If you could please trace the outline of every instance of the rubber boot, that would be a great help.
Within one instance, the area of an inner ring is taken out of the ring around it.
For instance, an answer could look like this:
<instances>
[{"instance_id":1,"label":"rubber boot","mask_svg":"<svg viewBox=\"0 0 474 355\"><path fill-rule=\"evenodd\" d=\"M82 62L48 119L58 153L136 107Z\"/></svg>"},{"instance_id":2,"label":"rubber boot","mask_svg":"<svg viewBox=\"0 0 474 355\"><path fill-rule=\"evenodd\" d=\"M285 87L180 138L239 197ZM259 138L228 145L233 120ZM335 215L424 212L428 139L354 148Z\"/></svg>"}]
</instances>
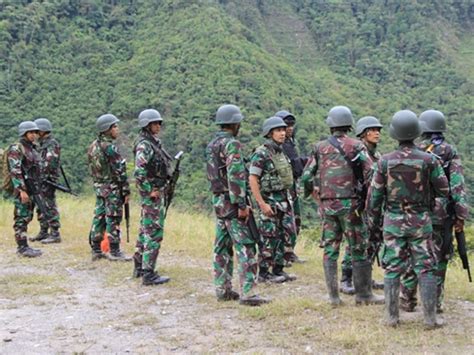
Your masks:
<instances>
[{"instance_id":1,"label":"rubber boot","mask_svg":"<svg viewBox=\"0 0 474 355\"><path fill-rule=\"evenodd\" d=\"M284 277L285 281L294 281L298 278L295 275L291 274L287 274L287 273L283 271L283 265L275 265L273 268L273 273L275 276L279 276Z\"/></svg>"},{"instance_id":2,"label":"rubber boot","mask_svg":"<svg viewBox=\"0 0 474 355\"><path fill-rule=\"evenodd\" d=\"M342 268L341 278L340 287L339 291L343 293L344 294L351 295L355 294L355 290L353 286L352 279L352 268Z\"/></svg>"},{"instance_id":3,"label":"rubber boot","mask_svg":"<svg viewBox=\"0 0 474 355\"><path fill-rule=\"evenodd\" d=\"M326 284L329 296L329 300L330 304L334 306L338 306L342 304L342 300L339 298L339 294L337 278L337 261L329 260L324 260L323 264Z\"/></svg>"},{"instance_id":4,"label":"rubber boot","mask_svg":"<svg viewBox=\"0 0 474 355\"><path fill-rule=\"evenodd\" d=\"M106 256L108 260L115 261L126 261L124 262L132 261L132 257L128 256L121 251L120 249L120 245L117 243L111 243L110 246L110 251Z\"/></svg>"},{"instance_id":5,"label":"rubber boot","mask_svg":"<svg viewBox=\"0 0 474 355\"><path fill-rule=\"evenodd\" d=\"M385 317L384 321L385 325L392 327L396 327L399 323L399 304L400 282L400 278L392 279L385 278L384 281L385 307Z\"/></svg>"},{"instance_id":6,"label":"rubber boot","mask_svg":"<svg viewBox=\"0 0 474 355\"><path fill-rule=\"evenodd\" d=\"M135 278L139 278L143 276L142 261L142 255L135 253L133 257L134 264L133 277Z\"/></svg>"},{"instance_id":7,"label":"rubber boot","mask_svg":"<svg viewBox=\"0 0 474 355\"><path fill-rule=\"evenodd\" d=\"M249 306L260 306L264 304L270 303L270 300L266 298L264 298L258 295L254 295L250 296L244 296L240 298L239 304Z\"/></svg>"},{"instance_id":8,"label":"rubber boot","mask_svg":"<svg viewBox=\"0 0 474 355\"><path fill-rule=\"evenodd\" d=\"M267 268L260 267L259 272L257 283L281 283L285 282L285 278L282 276L277 276L269 272Z\"/></svg>"},{"instance_id":9,"label":"rubber boot","mask_svg":"<svg viewBox=\"0 0 474 355\"><path fill-rule=\"evenodd\" d=\"M17 253L21 256L33 258L34 257L38 257L42 255L42 251L38 249L34 249L29 247L26 239L19 241L18 244Z\"/></svg>"},{"instance_id":10,"label":"rubber boot","mask_svg":"<svg viewBox=\"0 0 474 355\"><path fill-rule=\"evenodd\" d=\"M60 235L59 230L53 230L49 236L49 237L41 241L42 244L46 244L59 243L61 242L61 238Z\"/></svg>"},{"instance_id":11,"label":"rubber boot","mask_svg":"<svg viewBox=\"0 0 474 355\"><path fill-rule=\"evenodd\" d=\"M216 289L216 296L218 301L228 301L239 300L240 298L239 294L236 292L230 289Z\"/></svg>"},{"instance_id":12,"label":"rubber boot","mask_svg":"<svg viewBox=\"0 0 474 355\"><path fill-rule=\"evenodd\" d=\"M142 284L147 286L152 285L158 285L166 283L170 281L170 278L166 276L161 276L153 271L154 270L143 270Z\"/></svg>"},{"instance_id":13,"label":"rubber boot","mask_svg":"<svg viewBox=\"0 0 474 355\"><path fill-rule=\"evenodd\" d=\"M30 238L30 241L34 242L37 241L41 241L46 239L49 238L48 229L48 227L41 227L40 232L34 237Z\"/></svg>"},{"instance_id":14,"label":"rubber boot","mask_svg":"<svg viewBox=\"0 0 474 355\"><path fill-rule=\"evenodd\" d=\"M365 305L374 304L384 304L384 298L380 296L374 295L372 292L372 266L371 262L367 261L353 261L353 278L355 290L355 301L356 305L367 304Z\"/></svg>"},{"instance_id":15,"label":"rubber boot","mask_svg":"<svg viewBox=\"0 0 474 355\"><path fill-rule=\"evenodd\" d=\"M103 258L106 258L106 256L102 251L100 242L92 242L91 249L91 259L92 261L96 261Z\"/></svg>"},{"instance_id":16,"label":"rubber boot","mask_svg":"<svg viewBox=\"0 0 474 355\"><path fill-rule=\"evenodd\" d=\"M425 328L429 330L437 328L442 326L443 324L437 321L436 316L437 294L437 282L436 277L431 277L426 275L422 275L419 279L420 293L423 306L424 320Z\"/></svg>"}]
</instances>

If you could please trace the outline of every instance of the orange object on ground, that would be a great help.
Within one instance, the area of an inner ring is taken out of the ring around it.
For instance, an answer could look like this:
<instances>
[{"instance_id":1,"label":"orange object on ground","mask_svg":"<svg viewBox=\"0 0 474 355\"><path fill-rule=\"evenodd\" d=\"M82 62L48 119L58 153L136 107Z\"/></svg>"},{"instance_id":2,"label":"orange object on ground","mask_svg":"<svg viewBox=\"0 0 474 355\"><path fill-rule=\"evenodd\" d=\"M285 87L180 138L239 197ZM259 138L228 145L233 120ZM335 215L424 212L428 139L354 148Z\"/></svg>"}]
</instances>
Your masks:
<instances>
[{"instance_id":1,"label":"orange object on ground","mask_svg":"<svg viewBox=\"0 0 474 355\"><path fill-rule=\"evenodd\" d=\"M101 242L101 249L103 253L108 253L110 250L109 240L108 237L107 232L104 232L103 238Z\"/></svg>"}]
</instances>

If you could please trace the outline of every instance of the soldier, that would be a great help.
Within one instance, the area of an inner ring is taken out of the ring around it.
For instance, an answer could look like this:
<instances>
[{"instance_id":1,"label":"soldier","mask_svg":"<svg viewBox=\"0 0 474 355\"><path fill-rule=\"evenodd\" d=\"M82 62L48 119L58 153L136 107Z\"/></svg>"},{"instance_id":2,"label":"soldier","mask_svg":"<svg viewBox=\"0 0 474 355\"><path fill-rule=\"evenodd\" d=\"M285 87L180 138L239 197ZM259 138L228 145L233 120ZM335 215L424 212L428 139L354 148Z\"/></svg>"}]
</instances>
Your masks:
<instances>
[{"instance_id":1,"label":"soldier","mask_svg":"<svg viewBox=\"0 0 474 355\"><path fill-rule=\"evenodd\" d=\"M118 118L111 114L104 114L97 119L96 124L96 128L98 132L98 138L88 147L88 163L91 175L93 179L94 189L96 196L96 203L93 220L89 237L93 261L105 257L112 261L131 261L131 257L126 256L120 249L120 243L121 235L120 224L122 217L123 204L128 202L130 191L126 169L125 159L123 159L115 143L119 135ZM106 255L101 252L101 242L104 236L104 232L107 232L111 252Z\"/></svg>"},{"instance_id":2,"label":"soldier","mask_svg":"<svg viewBox=\"0 0 474 355\"><path fill-rule=\"evenodd\" d=\"M293 176L294 182L293 186L290 190L291 197L293 201L293 208L295 217L296 231L295 238L294 240L286 241L285 250L285 259L290 266L292 262L299 263L304 263L304 260L300 259L294 252L294 250L301 225L301 208L297 184L298 180L301 176L307 159L300 157L297 147L296 141L294 137L294 132L296 119L293 114L284 110L276 112L275 116L282 118L287 125L286 130L286 136L285 141L281 147L290 160L293 172Z\"/></svg>"},{"instance_id":3,"label":"soldier","mask_svg":"<svg viewBox=\"0 0 474 355\"><path fill-rule=\"evenodd\" d=\"M60 218L55 195L56 189L43 181L48 180L55 182L59 181L60 169L60 152L61 148L58 142L52 135L52 126L49 120L45 118L39 118L34 121L39 129L39 151L42 165L41 174L43 182L41 186L41 194L46 207L48 211L48 216L44 216L37 208L37 214L40 225L40 233L35 237L29 239L32 241L41 241L42 244L59 243L61 239L59 231L60 225Z\"/></svg>"},{"instance_id":4,"label":"soldier","mask_svg":"<svg viewBox=\"0 0 474 355\"><path fill-rule=\"evenodd\" d=\"M141 199L141 215L140 228L134 256L134 277L142 277L142 285L157 285L166 283L171 279L166 276L160 276L155 270L158 256L163 238L166 212L166 194L172 172L171 167L171 156L165 151L159 138L163 120L159 112L153 109L146 109L138 115L138 123L141 130L134 147L135 159L135 169L134 174Z\"/></svg>"},{"instance_id":5,"label":"soldier","mask_svg":"<svg viewBox=\"0 0 474 355\"><path fill-rule=\"evenodd\" d=\"M214 244L214 281L217 299L223 301L236 300L240 299L240 304L254 306L258 306L270 301L255 294L257 267L255 240L252 239L246 224L249 217L249 208L247 196L247 175L242 155L240 142L236 139L243 116L239 108L234 105L223 105L217 110L215 123L220 126L220 130L206 147L207 175L213 195L212 199L216 215L216 236ZM237 252L238 268L240 283L240 295L232 289L233 259L233 246Z\"/></svg>"},{"instance_id":6,"label":"soldier","mask_svg":"<svg viewBox=\"0 0 474 355\"><path fill-rule=\"evenodd\" d=\"M29 257L37 257L43 254L41 250L29 248L26 234L28 225L32 221L35 205L32 194L31 188L27 187L33 185L39 186L40 170L40 158L35 146L35 142L38 136L39 127L32 121L24 121L18 126L20 139L19 144L12 144L9 148L7 153L8 161L8 166L13 189L14 209L14 226L15 238L18 246L17 253L22 256Z\"/></svg>"},{"instance_id":7,"label":"soldier","mask_svg":"<svg viewBox=\"0 0 474 355\"><path fill-rule=\"evenodd\" d=\"M251 157L249 173L249 182L252 193L259 207L259 230L264 242L260 250L259 273L259 282L279 282L296 280L296 276L290 275L283 271L284 267L284 259L285 241L296 239L296 227L290 191L294 184L293 175L289 158L284 153L282 148L286 135L286 123L279 117L270 117L263 122L262 135L267 139L264 144L257 148ZM268 272L271 266L273 273Z\"/></svg>"},{"instance_id":8,"label":"soldier","mask_svg":"<svg viewBox=\"0 0 474 355\"><path fill-rule=\"evenodd\" d=\"M398 150L382 156L377 165L377 169L368 192L368 205L369 226L377 228L381 225L383 215L383 230L384 248L382 261L385 271L384 287L386 300L385 309L385 321L388 326L396 326L399 322L399 299L400 277L406 270L408 263L412 262L416 273L420 281L421 296L423 302L424 320L427 328L433 328L439 325L436 319L436 262L431 234L432 230L430 207L433 195L448 197L448 182L441 166L434 156L421 151L414 145L414 139L420 135L421 129L416 115L407 109L394 114L390 127L390 136L400 142Z\"/></svg>"},{"instance_id":9,"label":"soldier","mask_svg":"<svg viewBox=\"0 0 474 355\"><path fill-rule=\"evenodd\" d=\"M346 106L335 106L330 110L326 121L331 131L331 137L316 144L309 161L304 170L302 180L305 190L305 196L311 195L320 201L320 208L323 218L323 232L321 240L321 246L324 250L323 264L330 303L335 306L341 304L337 280L337 262L341 242L344 234L349 245L352 259L356 304L376 304L383 303L383 299L378 296L372 294L372 264L367 258L367 234L362 221L359 203L363 196L355 191L359 179L369 180L372 164L365 147L360 141L348 137L347 133L352 129L353 119L351 111ZM358 171L352 168L355 163L359 165Z\"/></svg>"},{"instance_id":10,"label":"soldier","mask_svg":"<svg viewBox=\"0 0 474 355\"><path fill-rule=\"evenodd\" d=\"M422 113L419 118L422 132L421 142L417 146L422 150L437 156L448 178L450 194L449 198L437 198L432 215L433 237L436 257L438 262L436 271L437 281L437 312L441 314L444 295L444 286L448 262L453 257L453 248L443 248L443 242L447 220L452 217L448 213L449 208L453 209L455 217L454 228L456 232L462 232L464 228L464 222L468 217L468 208L464 184L463 168L456 148L445 141L444 134L446 130L446 121L442 112L434 110L429 110ZM409 267L408 272L401 278L401 287L400 308L408 312L413 312L417 303L416 292L418 280L413 268Z\"/></svg>"},{"instance_id":11,"label":"soldier","mask_svg":"<svg viewBox=\"0 0 474 355\"><path fill-rule=\"evenodd\" d=\"M369 155L375 166L381 156L377 149L377 145L380 140L380 132L383 126L377 118L371 116L367 116L358 120L356 125L355 134L364 144L367 149ZM341 264L342 270L340 289L341 292L350 295L356 293L352 284L352 262L350 254L350 247L347 245L345 249L345 254ZM370 232L369 237L368 259L373 262L378 250L377 245L380 241L379 237ZM372 289L383 289L383 284L372 280ZM364 213L364 221L366 224L366 217Z\"/></svg>"}]
</instances>

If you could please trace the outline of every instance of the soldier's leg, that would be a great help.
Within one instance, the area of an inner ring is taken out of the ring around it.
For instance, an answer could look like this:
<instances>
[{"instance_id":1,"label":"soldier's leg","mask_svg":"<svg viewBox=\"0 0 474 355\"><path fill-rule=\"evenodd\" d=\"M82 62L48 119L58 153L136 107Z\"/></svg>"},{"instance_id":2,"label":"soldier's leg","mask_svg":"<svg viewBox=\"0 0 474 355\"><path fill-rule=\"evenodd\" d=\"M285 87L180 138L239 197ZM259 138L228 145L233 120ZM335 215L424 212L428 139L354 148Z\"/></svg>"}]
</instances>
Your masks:
<instances>
[{"instance_id":1,"label":"soldier's leg","mask_svg":"<svg viewBox=\"0 0 474 355\"><path fill-rule=\"evenodd\" d=\"M418 279L413 267L412 263L409 264L407 271L401 278L400 308L407 312L414 312L415 308L417 304L417 295Z\"/></svg>"},{"instance_id":2,"label":"soldier's leg","mask_svg":"<svg viewBox=\"0 0 474 355\"><path fill-rule=\"evenodd\" d=\"M48 191L44 196L44 200L46 207L48 210L48 217L47 226L50 230L50 234L48 238L42 241L43 244L58 243L61 241L60 232L59 234L60 224L59 212L56 201L55 192L53 188L53 191Z\"/></svg>"},{"instance_id":3,"label":"soldier's leg","mask_svg":"<svg viewBox=\"0 0 474 355\"><path fill-rule=\"evenodd\" d=\"M281 239L287 241L296 240L296 228L294 216L293 212L290 208L287 212L281 213L280 217L280 221L277 226L279 234L282 236ZM293 281L298 278L294 275L288 274L283 271L284 264L276 262L276 268L273 273L278 276L283 276L285 279L285 281ZM277 255L282 254L282 252L286 255L288 250L284 246L280 246L277 252ZM293 250L291 247L290 254L293 257ZM281 259L277 256L276 259L277 260Z\"/></svg>"},{"instance_id":4,"label":"soldier's leg","mask_svg":"<svg viewBox=\"0 0 474 355\"><path fill-rule=\"evenodd\" d=\"M352 295L356 292L355 291L352 282L352 272L353 274L352 265L352 258L350 248L350 246L347 242L346 245L344 255L341 264L341 268L342 268L341 272L340 291L345 294Z\"/></svg>"},{"instance_id":5,"label":"soldier's leg","mask_svg":"<svg viewBox=\"0 0 474 355\"><path fill-rule=\"evenodd\" d=\"M106 216L106 229L109 241L110 247L110 253L106 255L108 259L112 261L131 261L132 258L124 254L120 249L121 233L120 224L122 219L123 213L123 199L120 194L119 190L112 190L105 200Z\"/></svg>"},{"instance_id":6,"label":"soldier's leg","mask_svg":"<svg viewBox=\"0 0 474 355\"><path fill-rule=\"evenodd\" d=\"M17 243L17 254L28 257L36 257L41 255L43 253L37 249L33 249L28 246L27 233L28 224L30 223L33 217L34 204L31 201L27 203L21 203L19 198L15 197L14 202L14 224L13 226L15 235L15 239Z\"/></svg>"},{"instance_id":7,"label":"soldier's leg","mask_svg":"<svg viewBox=\"0 0 474 355\"><path fill-rule=\"evenodd\" d=\"M102 252L100 244L103 238L104 233L106 229L106 220L105 222L106 215L105 200L100 196L96 196L96 202L94 211L94 215L89 236L91 247L92 259L93 261L105 257L105 256Z\"/></svg>"},{"instance_id":8,"label":"soldier's leg","mask_svg":"<svg viewBox=\"0 0 474 355\"><path fill-rule=\"evenodd\" d=\"M231 225L231 221L217 217L216 226L216 233L213 252L214 258L213 262L214 276L214 283L218 300L230 300L239 298L238 293L232 292L233 254L233 247L232 238L230 233Z\"/></svg>"},{"instance_id":9,"label":"soldier's leg","mask_svg":"<svg viewBox=\"0 0 474 355\"><path fill-rule=\"evenodd\" d=\"M275 217L270 217L264 216L260 211L259 216L259 232L263 240L262 246L259 251L259 271L258 282L273 282L277 283L282 282L286 279L273 275L269 270L275 266L276 260L276 253L281 244L281 240L279 240L277 233L277 222ZM282 259L279 263L283 263Z\"/></svg>"},{"instance_id":10,"label":"soldier's leg","mask_svg":"<svg viewBox=\"0 0 474 355\"><path fill-rule=\"evenodd\" d=\"M437 284L437 313L443 313L444 289L445 281L448 263L452 256L452 253L443 256L442 249L444 231L444 227L439 225L433 225L433 235L435 254L437 262L436 268Z\"/></svg>"}]
</instances>

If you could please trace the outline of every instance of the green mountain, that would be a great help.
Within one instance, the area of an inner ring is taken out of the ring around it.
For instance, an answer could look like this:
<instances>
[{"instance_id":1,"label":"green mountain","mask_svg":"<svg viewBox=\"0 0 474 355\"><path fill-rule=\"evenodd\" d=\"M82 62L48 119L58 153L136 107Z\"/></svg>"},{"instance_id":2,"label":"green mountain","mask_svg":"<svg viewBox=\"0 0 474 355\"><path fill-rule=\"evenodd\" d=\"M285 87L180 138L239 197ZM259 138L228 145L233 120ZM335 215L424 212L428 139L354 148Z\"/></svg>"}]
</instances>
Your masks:
<instances>
[{"instance_id":1,"label":"green mountain","mask_svg":"<svg viewBox=\"0 0 474 355\"><path fill-rule=\"evenodd\" d=\"M213 115L222 103L235 103L241 107L246 118L240 135L248 153L262 141L259 134L262 121L281 108L290 109L298 118L298 139L303 152L308 152L312 143L327 135L324 119L329 108L338 104L350 106L357 117L374 114L387 124L395 111L408 108L418 113L431 107L445 112L449 121L448 139L455 143L462 154L469 186L474 186L474 162L471 157L474 146L473 55L474 9L470 0L355 1L268 0L217 1L179 0L144 1L124 0L51 0L47 1L6 1L0 3L0 141L3 147L16 139L16 125L23 120L46 116L52 121L56 135L62 143L64 164L75 185L89 192L85 150L94 137L94 119L106 112L115 113L121 120L123 150L130 161L133 141L138 132L136 117L142 109L153 107L161 112L165 120L163 140L170 153L185 150L177 201L196 206L208 205L209 194L204 169L204 149L214 130ZM381 149L386 151L395 145L385 134Z\"/></svg>"}]
</instances>

